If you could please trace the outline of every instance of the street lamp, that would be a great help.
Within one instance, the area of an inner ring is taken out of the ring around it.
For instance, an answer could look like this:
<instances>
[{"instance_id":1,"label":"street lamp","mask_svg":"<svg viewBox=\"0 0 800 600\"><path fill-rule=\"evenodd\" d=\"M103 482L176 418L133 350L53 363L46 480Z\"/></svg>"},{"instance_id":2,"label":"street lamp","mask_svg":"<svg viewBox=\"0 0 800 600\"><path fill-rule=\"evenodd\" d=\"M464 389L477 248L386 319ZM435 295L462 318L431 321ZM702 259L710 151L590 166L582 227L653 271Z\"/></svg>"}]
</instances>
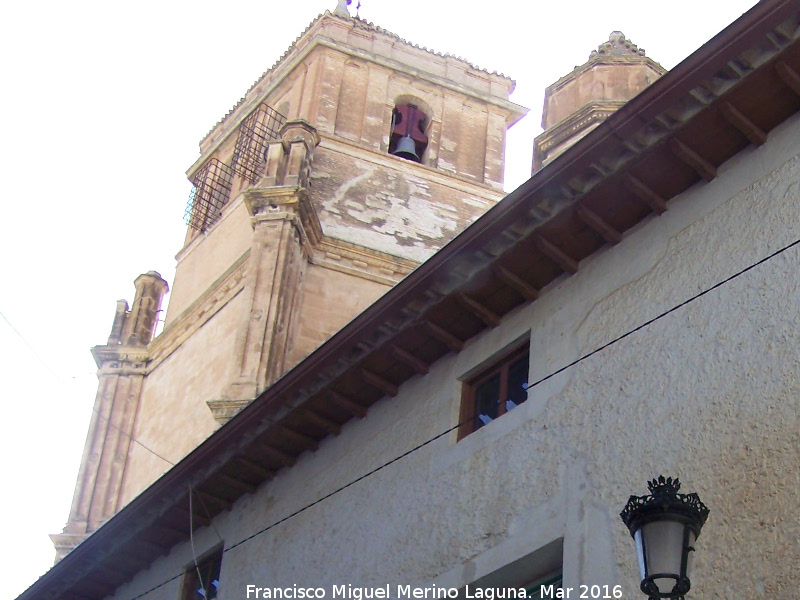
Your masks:
<instances>
[{"instance_id":1,"label":"street lamp","mask_svg":"<svg viewBox=\"0 0 800 600\"><path fill-rule=\"evenodd\" d=\"M689 571L690 565L690 552L694 551L693 545L710 511L700 500L696 493L679 494L680 480L661 476L647 483L651 494L643 496L631 496L620 515L635 541L641 576L640 589L652 600L664 599L683 600L690 587Z\"/></svg>"}]
</instances>

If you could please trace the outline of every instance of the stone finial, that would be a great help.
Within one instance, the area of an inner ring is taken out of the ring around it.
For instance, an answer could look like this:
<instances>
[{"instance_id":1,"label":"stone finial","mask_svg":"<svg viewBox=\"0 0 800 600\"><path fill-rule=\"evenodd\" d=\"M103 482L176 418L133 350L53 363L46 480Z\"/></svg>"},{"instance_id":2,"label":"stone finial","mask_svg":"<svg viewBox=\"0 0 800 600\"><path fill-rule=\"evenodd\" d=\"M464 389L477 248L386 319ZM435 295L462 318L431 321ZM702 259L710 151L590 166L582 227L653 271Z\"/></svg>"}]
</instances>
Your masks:
<instances>
[{"instance_id":1,"label":"stone finial","mask_svg":"<svg viewBox=\"0 0 800 600\"><path fill-rule=\"evenodd\" d=\"M134 283L136 290L134 301L130 310L125 300L118 301L114 321L108 343L112 345L116 344L127 345L139 345L146 346L153 338L162 301L168 289L168 283L155 271L150 271L136 278Z\"/></svg>"},{"instance_id":2,"label":"stone finial","mask_svg":"<svg viewBox=\"0 0 800 600\"><path fill-rule=\"evenodd\" d=\"M334 14L345 17L350 17L349 11L347 7L351 2L351 0L339 0L336 9L334 10Z\"/></svg>"},{"instance_id":3,"label":"stone finial","mask_svg":"<svg viewBox=\"0 0 800 600\"><path fill-rule=\"evenodd\" d=\"M608 41L602 44L595 50L591 52L589 58L590 60L600 55L614 56L631 55L645 56L645 50L640 48L624 37L626 36L621 31L613 31L610 35Z\"/></svg>"}]
</instances>

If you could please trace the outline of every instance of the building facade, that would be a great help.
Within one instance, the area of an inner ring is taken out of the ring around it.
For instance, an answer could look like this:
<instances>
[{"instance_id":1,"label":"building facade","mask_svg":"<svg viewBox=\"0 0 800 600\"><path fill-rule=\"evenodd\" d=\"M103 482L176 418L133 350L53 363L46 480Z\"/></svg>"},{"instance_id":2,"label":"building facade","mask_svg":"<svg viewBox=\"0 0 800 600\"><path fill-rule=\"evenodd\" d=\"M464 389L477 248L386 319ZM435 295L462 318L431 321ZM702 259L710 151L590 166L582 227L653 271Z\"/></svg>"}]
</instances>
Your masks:
<instances>
[{"instance_id":1,"label":"building facade","mask_svg":"<svg viewBox=\"0 0 800 600\"><path fill-rule=\"evenodd\" d=\"M374 597L411 598L415 587L431 598L440 590L474 598L522 587L542 597L541 582L563 582L544 597L641 597L633 540L618 516L630 494L642 495L649 478L676 475L712 509L696 547L690 598L796 598L795 563L800 556L800 510L794 493L800 478L798 346L800 298L800 2L764 0L593 129L339 330L70 553L20 598L99 599L253 598L300 597L297 590L319 589L325 599Z\"/></svg>"}]
</instances>

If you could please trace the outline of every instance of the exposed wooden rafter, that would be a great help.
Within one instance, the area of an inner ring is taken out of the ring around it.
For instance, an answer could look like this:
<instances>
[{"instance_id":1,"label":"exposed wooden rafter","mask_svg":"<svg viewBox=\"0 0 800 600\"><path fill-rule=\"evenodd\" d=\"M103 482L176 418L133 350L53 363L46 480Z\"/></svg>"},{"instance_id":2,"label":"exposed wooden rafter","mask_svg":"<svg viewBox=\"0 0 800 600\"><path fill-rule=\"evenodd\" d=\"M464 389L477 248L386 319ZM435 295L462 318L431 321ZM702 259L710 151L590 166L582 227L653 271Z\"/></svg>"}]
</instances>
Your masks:
<instances>
[{"instance_id":1,"label":"exposed wooden rafter","mask_svg":"<svg viewBox=\"0 0 800 600\"><path fill-rule=\"evenodd\" d=\"M647 204L652 210L658 214L663 214L667 209L667 203L662 197L651 189L638 179L632 175L628 174L625 179L625 184L628 189L636 195L639 199Z\"/></svg>"},{"instance_id":2,"label":"exposed wooden rafter","mask_svg":"<svg viewBox=\"0 0 800 600\"><path fill-rule=\"evenodd\" d=\"M622 238L622 234L615 229L598 215L582 204L577 205L576 213L579 218L603 238L608 243L614 245L620 242Z\"/></svg>"},{"instance_id":3,"label":"exposed wooden rafter","mask_svg":"<svg viewBox=\"0 0 800 600\"><path fill-rule=\"evenodd\" d=\"M224 510L229 510L232 505L230 501L205 490L194 489L194 492L200 499L204 503L214 504L220 507Z\"/></svg>"},{"instance_id":4,"label":"exposed wooden rafter","mask_svg":"<svg viewBox=\"0 0 800 600\"><path fill-rule=\"evenodd\" d=\"M338 423L307 409L302 411L303 417L325 429L325 430L334 435L340 435L341 427Z\"/></svg>"},{"instance_id":5,"label":"exposed wooden rafter","mask_svg":"<svg viewBox=\"0 0 800 600\"><path fill-rule=\"evenodd\" d=\"M729 102L725 102L720 105L720 113L727 122L747 137L750 142L757 146L763 145L767 139L767 134L733 106Z\"/></svg>"},{"instance_id":6,"label":"exposed wooden rafter","mask_svg":"<svg viewBox=\"0 0 800 600\"><path fill-rule=\"evenodd\" d=\"M394 397L398 394L398 389L396 385L382 377L366 369L360 369L360 373L366 383L382 392L387 396Z\"/></svg>"},{"instance_id":7,"label":"exposed wooden rafter","mask_svg":"<svg viewBox=\"0 0 800 600\"><path fill-rule=\"evenodd\" d=\"M427 374L429 371L429 365L425 362L417 357L397 346L391 346L391 352L392 356L401 362L410 367L420 374Z\"/></svg>"},{"instance_id":8,"label":"exposed wooden rafter","mask_svg":"<svg viewBox=\"0 0 800 600\"><path fill-rule=\"evenodd\" d=\"M252 493L256 490L258 486L247 482L222 472L218 472L213 476L218 480L226 485L243 491L247 493Z\"/></svg>"},{"instance_id":9,"label":"exposed wooden rafter","mask_svg":"<svg viewBox=\"0 0 800 600\"><path fill-rule=\"evenodd\" d=\"M210 517L204 512L201 506L194 505L191 517L192 517L192 525L195 530L199 526L205 527L209 525L211 521Z\"/></svg>"},{"instance_id":10,"label":"exposed wooden rafter","mask_svg":"<svg viewBox=\"0 0 800 600\"><path fill-rule=\"evenodd\" d=\"M360 418L364 418L367 413L367 407L366 407L335 391L331 390L329 396L333 402L354 416Z\"/></svg>"},{"instance_id":11,"label":"exposed wooden rafter","mask_svg":"<svg viewBox=\"0 0 800 600\"><path fill-rule=\"evenodd\" d=\"M299 443L308 450L316 451L318 449L319 441L312 437L294 430L282 424L278 424L277 427L280 432Z\"/></svg>"},{"instance_id":12,"label":"exposed wooden rafter","mask_svg":"<svg viewBox=\"0 0 800 600\"><path fill-rule=\"evenodd\" d=\"M776 64L776 71L783 82L796 94L800 97L800 75L786 63L781 61Z\"/></svg>"},{"instance_id":13,"label":"exposed wooden rafter","mask_svg":"<svg viewBox=\"0 0 800 600\"><path fill-rule=\"evenodd\" d=\"M482 321L488 326L493 328L498 326L500 322L500 317L474 299L462 293L455 296L458 302L470 312Z\"/></svg>"},{"instance_id":14,"label":"exposed wooden rafter","mask_svg":"<svg viewBox=\"0 0 800 600\"><path fill-rule=\"evenodd\" d=\"M499 279L508 286L515 290L527 300L532 301L537 299L539 295L539 290L522 279L504 267L498 266L494 268L494 272Z\"/></svg>"},{"instance_id":15,"label":"exposed wooden rafter","mask_svg":"<svg viewBox=\"0 0 800 600\"><path fill-rule=\"evenodd\" d=\"M270 479L274 477L275 471L267 468L256 462L241 456L237 456L235 460L236 463L242 466L247 470L255 474L262 479Z\"/></svg>"},{"instance_id":16,"label":"exposed wooden rafter","mask_svg":"<svg viewBox=\"0 0 800 600\"><path fill-rule=\"evenodd\" d=\"M676 138L670 139L669 147L674 156L691 168L707 181L711 181L716 178L717 172L716 167L709 162L688 146Z\"/></svg>"},{"instance_id":17,"label":"exposed wooden rafter","mask_svg":"<svg viewBox=\"0 0 800 600\"><path fill-rule=\"evenodd\" d=\"M256 451L266 455L287 467L292 466L296 463L296 457L293 456L275 447L264 443L259 443L256 448Z\"/></svg>"},{"instance_id":18,"label":"exposed wooden rafter","mask_svg":"<svg viewBox=\"0 0 800 600\"><path fill-rule=\"evenodd\" d=\"M574 275L578 270L578 263L572 258L549 241L540 234L534 234L534 240L539 251L556 264L564 271Z\"/></svg>"},{"instance_id":19,"label":"exposed wooden rafter","mask_svg":"<svg viewBox=\"0 0 800 600\"><path fill-rule=\"evenodd\" d=\"M448 346L452 351L459 352L463 349L463 341L447 331L430 321L424 321L423 323L426 329L434 338Z\"/></svg>"}]
</instances>

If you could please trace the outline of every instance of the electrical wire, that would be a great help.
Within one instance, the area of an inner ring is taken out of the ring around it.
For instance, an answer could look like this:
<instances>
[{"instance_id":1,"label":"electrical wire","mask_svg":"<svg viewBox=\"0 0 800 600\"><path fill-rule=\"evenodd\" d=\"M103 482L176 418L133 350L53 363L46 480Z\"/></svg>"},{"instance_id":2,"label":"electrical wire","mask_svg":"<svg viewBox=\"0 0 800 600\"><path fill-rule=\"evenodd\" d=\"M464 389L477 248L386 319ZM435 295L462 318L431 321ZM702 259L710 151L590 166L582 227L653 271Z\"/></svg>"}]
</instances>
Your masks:
<instances>
[{"instance_id":1,"label":"electrical wire","mask_svg":"<svg viewBox=\"0 0 800 600\"><path fill-rule=\"evenodd\" d=\"M92 411L107 422L111 427L130 439L132 441L171 466L175 466L175 463L167 459L149 447L129 433L123 430L112 422L110 418L102 414L98 408L93 405ZM0 316L28 348L45 369L47 369L54 378L60 379L63 377L58 375L19 331L14 326L6 316L0 310Z\"/></svg>"},{"instance_id":2,"label":"electrical wire","mask_svg":"<svg viewBox=\"0 0 800 600\"><path fill-rule=\"evenodd\" d=\"M694 295L689 298L597 348L542 378L528 385L526 389L529 390L533 388L641 330L750 271L794 247L800 245L800 238L785 246L706 289ZM244 544L317 505L329 498L347 489L448 434L471 421L474 416L453 426L373 469L344 485L246 537L223 550L223 554ZM130 599L136 600L183 576L182 572Z\"/></svg>"}]
</instances>

